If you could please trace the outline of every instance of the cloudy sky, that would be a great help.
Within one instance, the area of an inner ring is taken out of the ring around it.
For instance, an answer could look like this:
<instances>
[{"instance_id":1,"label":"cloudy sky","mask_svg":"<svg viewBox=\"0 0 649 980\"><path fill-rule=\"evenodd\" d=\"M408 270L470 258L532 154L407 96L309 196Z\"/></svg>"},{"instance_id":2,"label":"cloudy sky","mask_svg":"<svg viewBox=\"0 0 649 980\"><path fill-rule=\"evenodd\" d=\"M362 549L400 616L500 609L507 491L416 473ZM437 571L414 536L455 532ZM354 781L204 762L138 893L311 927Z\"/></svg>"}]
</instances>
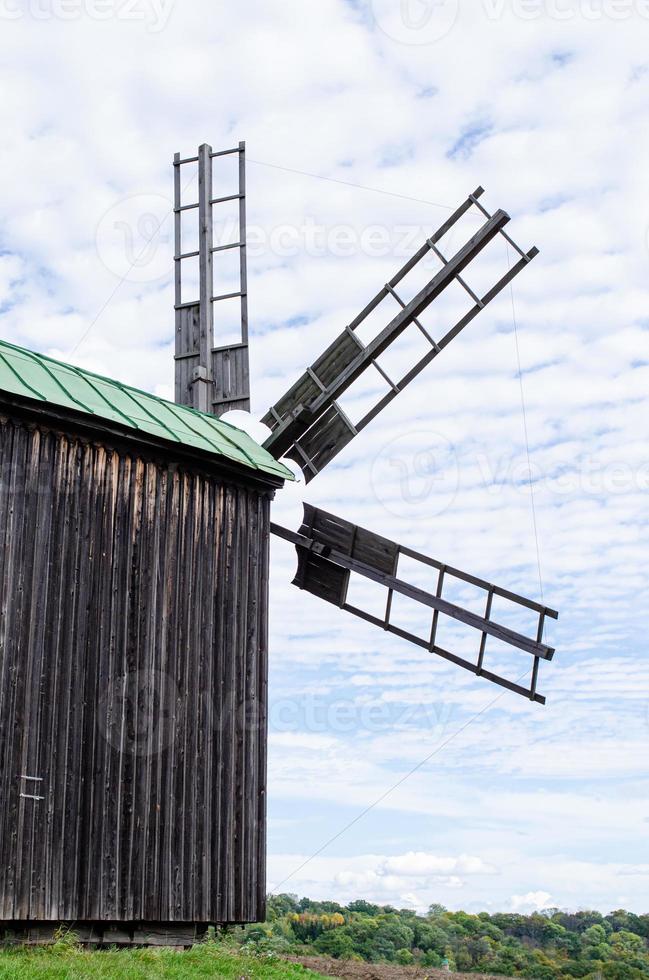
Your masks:
<instances>
[{"instance_id":1,"label":"cloudy sky","mask_svg":"<svg viewBox=\"0 0 649 980\"><path fill-rule=\"evenodd\" d=\"M546 708L528 703L290 588L294 556L282 542L274 543L269 814L269 882L281 890L346 901L359 897L421 909L433 901L468 910L597 907L645 910L649 870L647 613L649 361L649 167L649 2L640 0L341 0L224 3L190 0L0 0L0 176L0 328L2 337L171 397L173 375L171 159L207 140L220 149L247 140L250 302L254 411L259 416L465 197L481 183L487 207L511 213L510 233L524 248L537 244L542 254L318 480L280 495L275 516L296 528L302 498L561 610L548 635L558 654L540 673ZM488 278L509 259L501 242L480 274ZM441 334L454 300L431 310L430 327ZM469 213L451 243L458 247L481 223ZM233 177L224 166L216 180L227 194ZM231 275L224 263L216 274L225 285ZM227 215L218 234L234 234Z\"/></svg>"}]
</instances>

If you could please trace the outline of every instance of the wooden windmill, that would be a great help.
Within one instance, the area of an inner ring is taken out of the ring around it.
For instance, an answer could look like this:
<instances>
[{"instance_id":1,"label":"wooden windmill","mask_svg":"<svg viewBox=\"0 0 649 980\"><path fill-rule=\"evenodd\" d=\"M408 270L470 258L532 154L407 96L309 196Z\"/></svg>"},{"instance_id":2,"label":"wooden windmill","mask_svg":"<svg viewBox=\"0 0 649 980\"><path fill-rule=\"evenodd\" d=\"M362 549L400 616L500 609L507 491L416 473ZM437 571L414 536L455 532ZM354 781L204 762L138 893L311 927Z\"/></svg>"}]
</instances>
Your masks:
<instances>
[{"instance_id":1,"label":"wooden windmill","mask_svg":"<svg viewBox=\"0 0 649 980\"><path fill-rule=\"evenodd\" d=\"M288 457L300 466L307 485L428 366L538 254L537 247L524 252L505 231L511 217L502 209L490 214L482 203L483 188L478 187L402 266L261 420L272 430L263 447L277 459ZM271 532L297 546L298 568L294 584L316 596L503 687L543 704L546 699L536 691L540 660L551 660L554 650L542 642L546 617L557 618L556 611L422 554L306 503L303 524L296 532L272 523ZM214 153L209 145L202 145L194 158L175 157L176 400L221 415L232 408L250 409L246 248L245 143L235 149ZM518 257L505 274L479 296L470 285L472 264L498 235ZM533 656L529 687L489 670L485 662L488 636ZM468 297L469 309L435 338L422 322L422 314L453 284L459 285ZM425 340L425 350L399 379L389 376L380 357L410 330ZM395 592L431 609L430 631L426 637L405 630L390 620ZM476 630L476 658L468 659L436 643L440 616L447 617ZM350 579L354 573L385 587L385 615L379 617L347 602ZM352 421L340 402L357 382L373 372L385 389L357 420ZM240 340L227 346L214 345L215 310L225 300L240 301ZM214 295L213 256L227 248L239 251L239 289ZM537 615L535 632L527 637L491 618L495 598L532 611ZM238 191L222 196L213 190L212 159L230 154L238 156ZM214 209L229 201L236 201L240 213L235 241L214 246ZM461 607L444 598L444 588L456 580L485 592L482 615ZM449 257L442 253L440 244L470 210L481 216L481 227ZM400 557L437 570L436 591L427 593L399 576ZM196 258L200 266L199 299L182 302L183 262ZM199 212L198 251L182 251L182 215L191 209ZM182 198L182 167L198 165L199 200L186 204ZM397 290L415 271L424 272L422 286L406 302ZM360 338L370 316L374 324L371 340ZM424 266L432 255L440 266L433 275Z\"/></svg>"},{"instance_id":2,"label":"wooden windmill","mask_svg":"<svg viewBox=\"0 0 649 980\"><path fill-rule=\"evenodd\" d=\"M412 550L307 503L301 528L293 531L270 522L270 501L292 474L280 459L295 460L308 483L427 366L532 259L537 251L523 252L506 233L507 213L485 211L480 187L449 217L264 417L271 432L263 446L219 417L232 408L249 409L244 145L216 154L205 144L193 158L175 157L176 279L176 403L0 340L0 855L0 939L17 942L46 940L65 922L87 943L191 944L212 924L259 921L265 914L266 787L269 553L271 532L295 544L298 556L297 587L538 704L538 666L554 654L543 640L544 623L555 611ZM470 286L472 263L496 236L504 237L519 259L490 289L476 293ZM471 307L454 325L432 333L422 315L453 283L465 291ZM387 372L381 357L410 329L422 335L427 349L400 379ZM343 398L366 372L375 372L386 389L360 419L351 422ZM490 641L520 652L531 678L528 686L490 666ZM349 602L349 584L356 575L385 589L383 613L372 613ZM391 617L395 596L404 596L430 615L425 636L398 626ZM475 637L475 657L440 645L440 625L446 620L464 625ZM238 258L239 288L214 292L214 255L228 250ZM238 192L214 193L212 171L215 156L238 158ZM229 202L238 209L238 233L231 242L214 242L212 210ZM471 208L482 225L460 248L445 256L442 239ZM536 627L526 634L501 623L493 611L504 603L535 614ZM457 580L484 593L484 606L479 613L450 600L447 587ZM431 592L417 586L400 570L406 558L431 569L437 583ZM238 302L237 336L215 347L224 304ZM182 201L182 168L199 164L198 200ZM198 247L183 251L182 216L198 212ZM183 263L198 262L197 296L183 297ZM423 285L410 296L403 290L412 271L425 272ZM381 325L370 339L360 336L371 314ZM423 260L433 254L441 267L430 275Z\"/></svg>"}]
</instances>

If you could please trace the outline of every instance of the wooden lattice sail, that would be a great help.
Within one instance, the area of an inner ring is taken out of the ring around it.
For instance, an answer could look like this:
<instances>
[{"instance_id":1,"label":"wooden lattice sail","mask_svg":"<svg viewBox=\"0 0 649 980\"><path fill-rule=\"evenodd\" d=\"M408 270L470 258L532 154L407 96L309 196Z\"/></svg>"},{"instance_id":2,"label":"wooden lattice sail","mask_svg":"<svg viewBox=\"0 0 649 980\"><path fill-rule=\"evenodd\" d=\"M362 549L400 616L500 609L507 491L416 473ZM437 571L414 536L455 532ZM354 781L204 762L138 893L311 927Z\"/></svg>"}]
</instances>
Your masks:
<instances>
[{"instance_id":1,"label":"wooden lattice sail","mask_svg":"<svg viewBox=\"0 0 649 980\"><path fill-rule=\"evenodd\" d=\"M245 143L241 142L236 148L215 152L206 143L200 147L196 156L182 158L179 153L174 156L175 277L176 345L175 361L176 365L175 396L178 402L218 416L235 409L250 411L246 227ZM215 265L219 253L237 249L239 255L238 280L234 290L215 293L215 281L220 280ZM237 202L237 230L234 241L214 243L214 209L229 203ZM238 156L238 183L235 192L222 193L214 187L213 168L214 158ZM240 337L233 343L215 344L215 329L218 337L220 326L220 313L228 302L237 304ZM185 251L183 243L183 219L190 215L197 217L198 248ZM184 176L189 168L198 166L198 201L184 202ZM193 260L198 260L198 296L184 297L184 285L188 278L182 271Z\"/></svg>"},{"instance_id":2,"label":"wooden lattice sail","mask_svg":"<svg viewBox=\"0 0 649 980\"><path fill-rule=\"evenodd\" d=\"M479 201L484 189L478 188L421 247L283 396L270 409L262 420L273 430L264 445L276 458L287 456L299 464L308 483L418 375L514 278L539 252L535 247L525 253L503 230L511 218L501 209L491 216ZM519 256L518 261L481 296L475 293L462 274L497 235L502 235ZM433 337L420 320L421 314L453 283L457 283L467 294L472 304L469 310L438 338ZM391 378L378 359L412 325L426 340L427 350L400 379ZM378 373L387 390L359 420L352 422L339 400L363 374L372 370ZM445 257L437 245L474 204L485 220L480 229L450 258ZM432 253L443 266L408 303L397 294L397 285ZM389 300L401 310L394 316L386 315L386 326L366 344L360 339L359 330L371 314L384 308Z\"/></svg>"},{"instance_id":3,"label":"wooden lattice sail","mask_svg":"<svg viewBox=\"0 0 649 980\"><path fill-rule=\"evenodd\" d=\"M270 529L277 535L295 544L298 557L298 569L293 584L317 597L437 655L496 684L541 704L545 704L545 698L536 692L540 660L552 660L555 650L543 642L544 625L547 618L557 619L558 613L552 609L406 547L318 508L305 503L303 524L296 533L273 523ZM488 668L488 638L533 657L529 687L524 687L518 678L506 678ZM440 620L444 616L475 631L476 647L475 658L470 660L440 646L437 639ZM430 610L430 627L425 637L398 626L393 620L393 598L395 594L404 596ZM347 601L351 575L357 575L377 583L385 589L384 614L380 617ZM492 607L495 596L511 605L533 611L538 620L533 636L526 635L500 623L492 617ZM478 614L444 598L444 590L452 581L465 583L484 593L484 613ZM409 583L400 576L399 563L403 557L437 571L436 591L430 592Z\"/></svg>"}]
</instances>

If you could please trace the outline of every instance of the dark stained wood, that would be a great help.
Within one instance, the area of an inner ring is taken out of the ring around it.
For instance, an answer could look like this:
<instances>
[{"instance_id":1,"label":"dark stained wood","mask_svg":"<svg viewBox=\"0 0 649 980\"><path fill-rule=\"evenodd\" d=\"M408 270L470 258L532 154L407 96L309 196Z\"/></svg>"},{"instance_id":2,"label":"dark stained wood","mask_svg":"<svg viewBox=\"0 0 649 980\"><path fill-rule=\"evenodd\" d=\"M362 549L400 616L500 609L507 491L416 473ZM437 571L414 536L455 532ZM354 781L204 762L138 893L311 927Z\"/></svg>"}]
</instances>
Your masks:
<instances>
[{"instance_id":1,"label":"dark stained wood","mask_svg":"<svg viewBox=\"0 0 649 980\"><path fill-rule=\"evenodd\" d=\"M175 378L175 402L197 408L195 402L195 373L200 365L200 303L193 303L184 305L176 309Z\"/></svg>"},{"instance_id":2,"label":"dark stained wood","mask_svg":"<svg viewBox=\"0 0 649 980\"><path fill-rule=\"evenodd\" d=\"M359 562L370 565L377 571L390 575L395 575L400 551L399 545L390 540L358 526L337 516L305 503L304 508L304 519L299 533L350 557Z\"/></svg>"},{"instance_id":3,"label":"dark stained wood","mask_svg":"<svg viewBox=\"0 0 649 980\"><path fill-rule=\"evenodd\" d=\"M258 921L264 917L268 559L269 513L274 479L238 480L234 470L143 441L112 439L106 431L75 433L73 422L5 406L0 419L0 776L0 928L28 938L61 922L77 922L98 942L191 942L207 923Z\"/></svg>"}]
</instances>

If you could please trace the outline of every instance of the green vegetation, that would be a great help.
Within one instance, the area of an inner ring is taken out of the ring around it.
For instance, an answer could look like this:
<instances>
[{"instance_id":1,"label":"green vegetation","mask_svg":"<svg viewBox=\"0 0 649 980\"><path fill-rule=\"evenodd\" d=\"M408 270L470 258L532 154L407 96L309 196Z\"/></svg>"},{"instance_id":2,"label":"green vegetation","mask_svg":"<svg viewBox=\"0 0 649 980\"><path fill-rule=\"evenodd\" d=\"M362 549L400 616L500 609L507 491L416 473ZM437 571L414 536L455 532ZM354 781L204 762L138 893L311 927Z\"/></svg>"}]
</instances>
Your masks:
<instances>
[{"instance_id":1,"label":"green vegetation","mask_svg":"<svg viewBox=\"0 0 649 980\"><path fill-rule=\"evenodd\" d=\"M449 912L441 906L433 905L426 916L358 900L344 907L332 902L317 902L288 895L270 897L267 923L238 931L243 948L307 955L317 953L339 958L440 967L446 958L452 970L524 977L540 980L583 978L590 980L649 980L649 914L640 916L620 910L606 915L593 911L566 913L553 908L533 915Z\"/></svg>"},{"instance_id":2,"label":"green vegetation","mask_svg":"<svg viewBox=\"0 0 649 980\"><path fill-rule=\"evenodd\" d=\"M0 949L0 980L139 980L162 977L173 980L214 977L230 980L306 980L320 976L283 960L283 955L324 955L339 959L440 968L446 959L452 971L526 977L536 980L649 980L649 915L636 915L621 910L604 915L594 911L567 913L552 909L530 915L451 912L436 904L426 916L358 900L344 907L332 902L317 902L290 895L270 897L268 919L264 924L226 930L218 937L185 952L161 949L86 951L77 945L72 934L49 947L30 949Z\"/></svg>"},{"instance_id":3,"label":"green vegetation","mask_svg":"<svg viewBox=\"0 0 649 980\"><path fill-rule=\"evenodd\" d=\"M267 954L235 953L222 943L206 943L183 952L165 949L86 951L77 946L72 938L49 946L18 950L0 949L0 979L5 980L142 980L162 977L171 980L196 980L216 977L228 980L318 980L318 975L299 966L287 963Z\"/></svg>"}]
</instances>

